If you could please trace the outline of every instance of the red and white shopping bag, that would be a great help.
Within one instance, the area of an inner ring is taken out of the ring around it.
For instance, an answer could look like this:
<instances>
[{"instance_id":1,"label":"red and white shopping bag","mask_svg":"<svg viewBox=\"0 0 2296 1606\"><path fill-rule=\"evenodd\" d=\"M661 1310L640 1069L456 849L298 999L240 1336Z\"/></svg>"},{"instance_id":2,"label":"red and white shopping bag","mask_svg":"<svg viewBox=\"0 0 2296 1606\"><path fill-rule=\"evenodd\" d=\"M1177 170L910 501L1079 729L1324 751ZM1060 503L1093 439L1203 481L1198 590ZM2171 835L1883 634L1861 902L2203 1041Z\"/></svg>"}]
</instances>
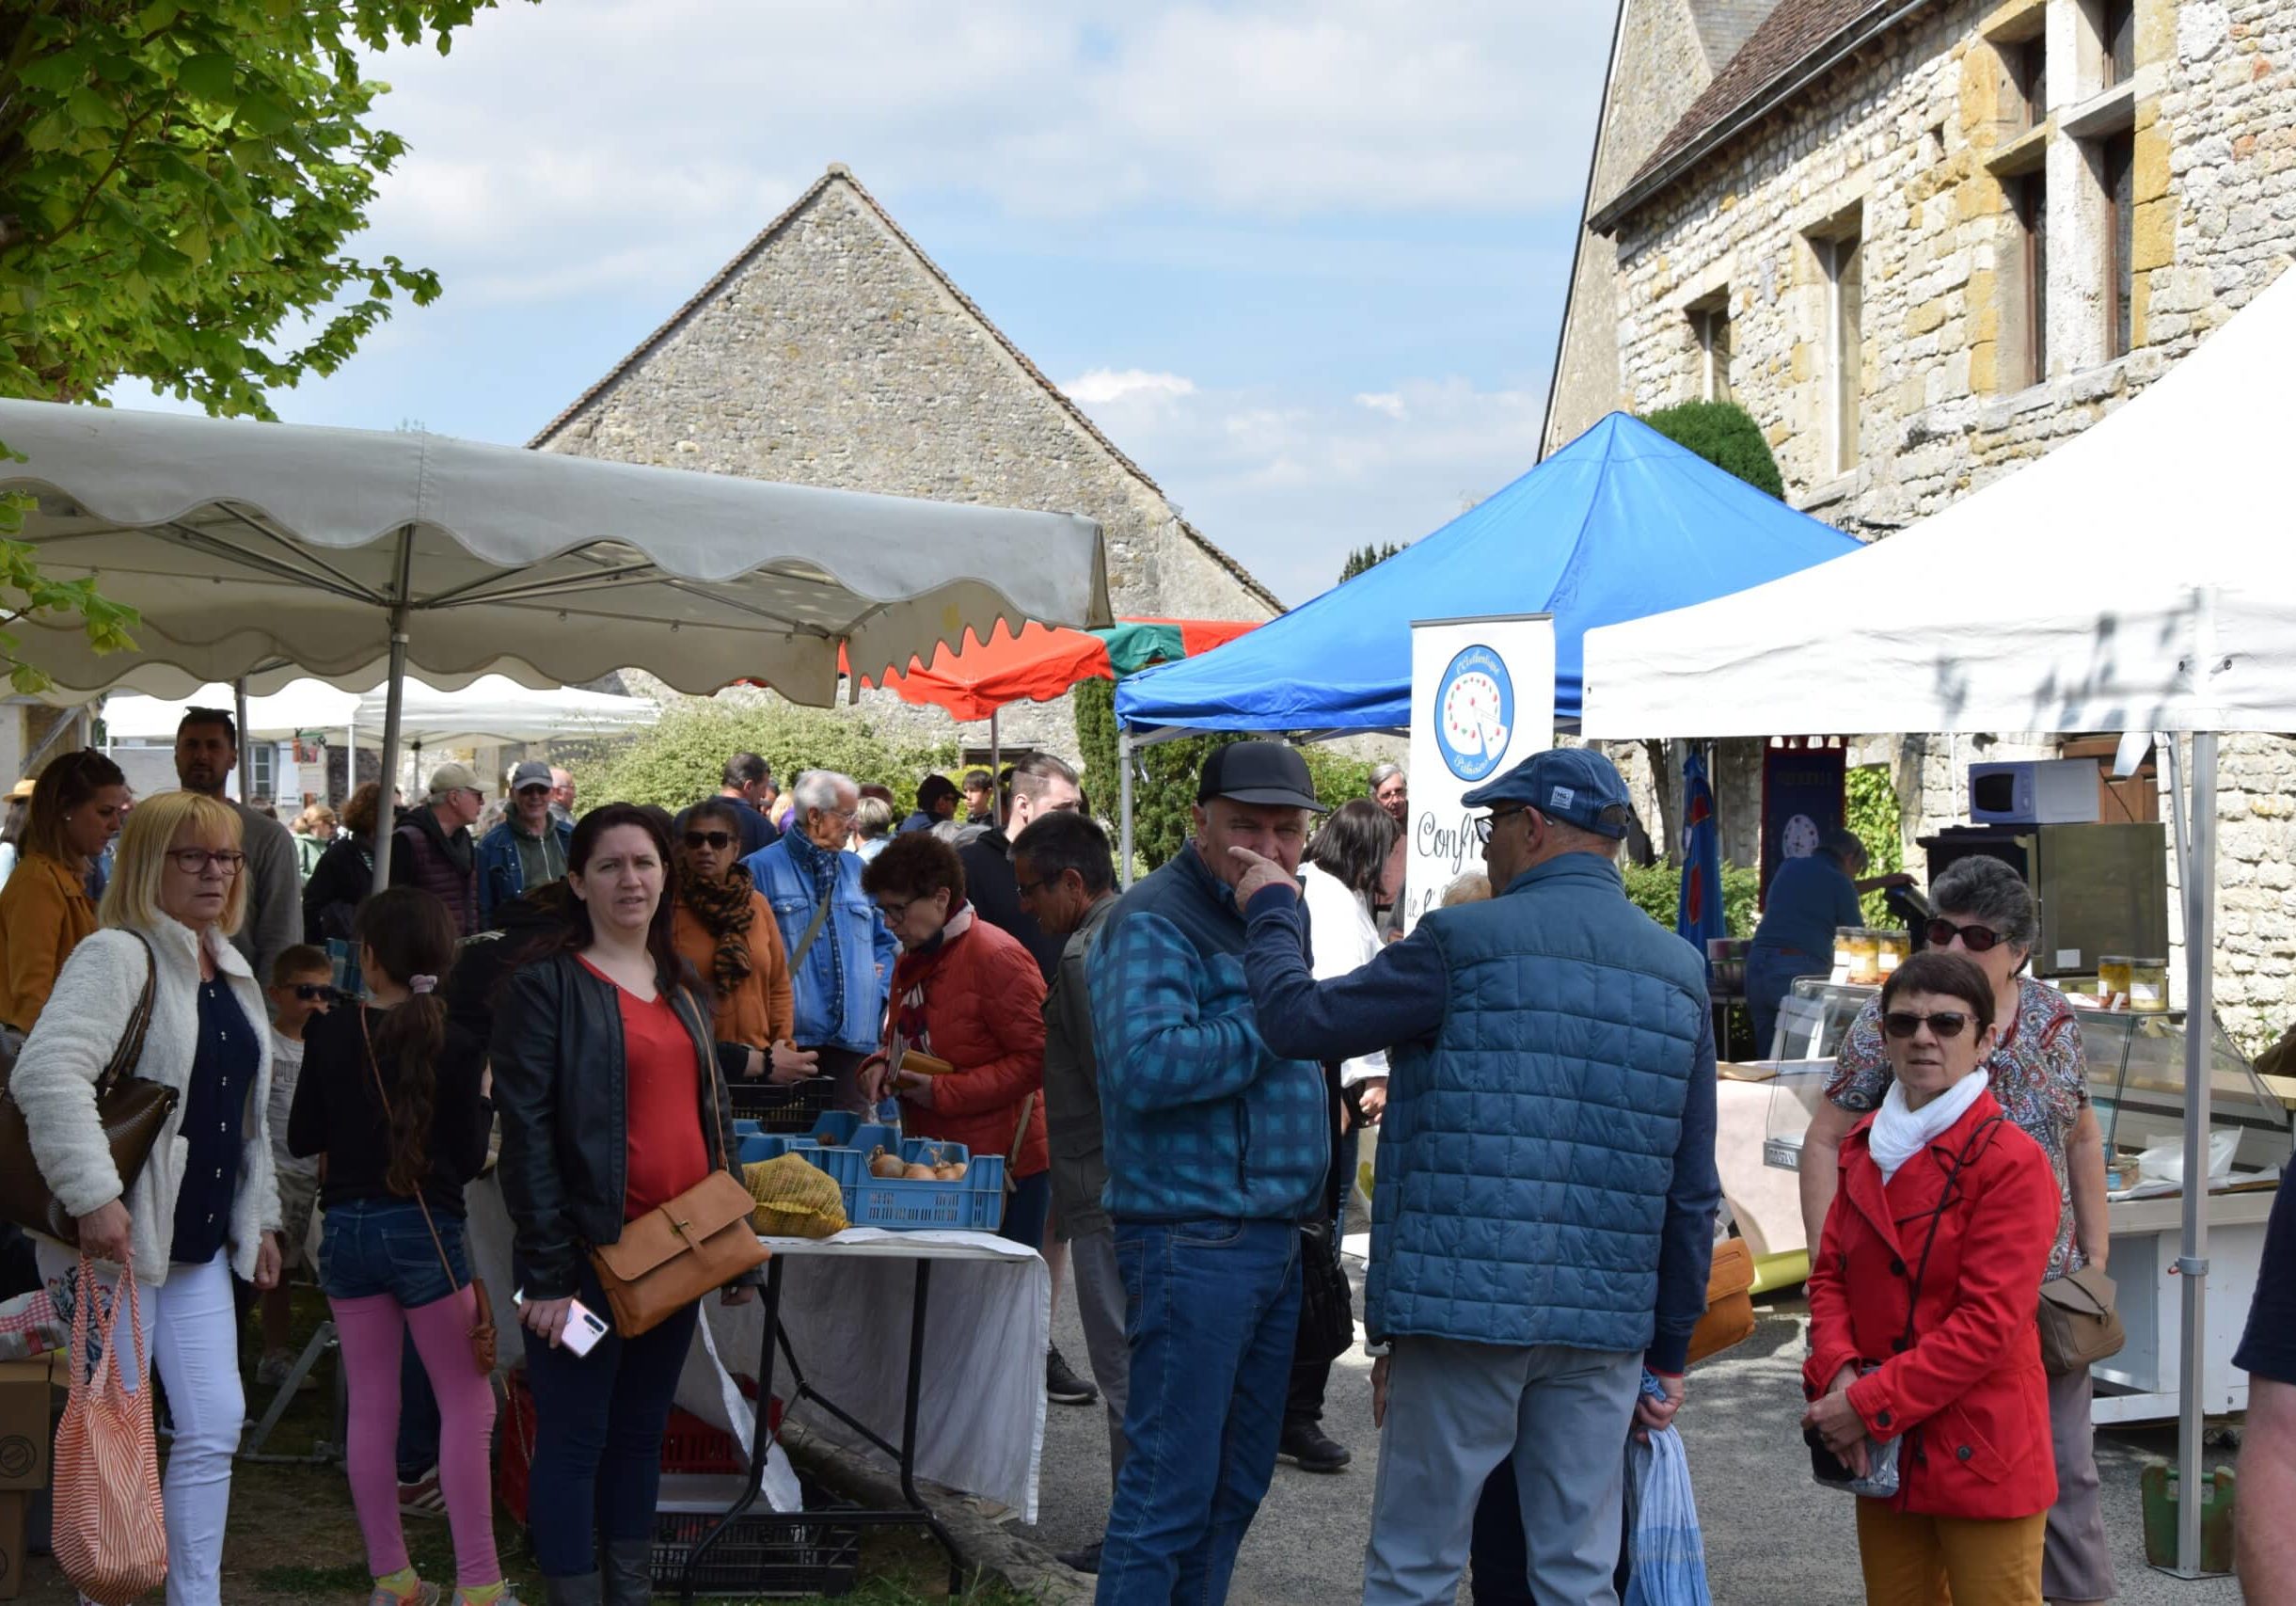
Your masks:
<instances>
[{"instance_id":1,"label":"red and white shopping bag","mask_svg":"<svg viewBox=\"0 0 2296 1606\"><path fill-rule=\"evenodd\" d=\"M98 1283L87 1255L80 1262L80 1296L74 1302L69 1397L55 1440L53 1550L69 1582L100 1606L125 1606L163 1584L168 1565L157 1446L144 1352L137 1288L132 1265L123 1265L119 1286L127 1295L139 1387L130 1391L119 1370L124 1358L117 1342L103 1344L101 1360L89 1366L88 1313Z\"/></svg>"}]
</instances>

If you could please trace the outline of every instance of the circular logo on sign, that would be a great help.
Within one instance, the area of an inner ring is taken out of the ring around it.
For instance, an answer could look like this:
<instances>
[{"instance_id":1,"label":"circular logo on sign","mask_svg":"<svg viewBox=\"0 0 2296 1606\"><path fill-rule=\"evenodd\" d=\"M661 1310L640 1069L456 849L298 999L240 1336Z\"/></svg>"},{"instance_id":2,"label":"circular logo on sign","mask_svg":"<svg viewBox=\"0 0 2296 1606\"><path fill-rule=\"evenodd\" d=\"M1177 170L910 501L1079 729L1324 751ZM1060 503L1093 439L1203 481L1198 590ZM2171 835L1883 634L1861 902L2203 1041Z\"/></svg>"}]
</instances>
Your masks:
<instances>
[{"instance_id":1,"label":"circular logo on sign","mask_svg":"<svg viewBox=\"0 0 2296 1606\"><path fill-rule=\"evenodd\" d=\"M1438 682L1433 713L1437 747L1448 768L1462 781L1477 784L1496 771L1510 744L1514 712L1514 696L1511 678L1499 655L1486 645L1470 645L1454 657Z\"/></svg>"},{"instance_id":2,"label":"circular logo on sign","mask_svg":"<svg viewBox=\"0 0 2296 1606\"><path fill-rule=\"evenodd\" d=\"M0 1478L20 1479L29 1474L38 1462L38 1448L30 1438L20 1435L0 1438Z\"/></svg>"}]
</instances>

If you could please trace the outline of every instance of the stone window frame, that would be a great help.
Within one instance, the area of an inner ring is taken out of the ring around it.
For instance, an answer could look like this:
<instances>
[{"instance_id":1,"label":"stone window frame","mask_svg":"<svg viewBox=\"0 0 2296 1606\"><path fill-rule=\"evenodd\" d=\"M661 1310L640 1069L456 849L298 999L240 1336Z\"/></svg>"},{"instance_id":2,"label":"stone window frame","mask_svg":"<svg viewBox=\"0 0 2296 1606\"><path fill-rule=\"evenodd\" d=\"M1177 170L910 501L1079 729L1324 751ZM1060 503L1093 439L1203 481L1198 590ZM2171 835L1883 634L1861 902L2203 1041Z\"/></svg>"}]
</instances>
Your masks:
<instances>
[{"instance_id":1,"label":"stone window frame","mask_svg":"<svg viewBox=\"0 0 2296 1606\"><path fill-rule=\"evenodd\" d=\"M1682 308L1689 328L1696 367L1694 377L1695 399L1706 402L1728 402L1735 399L1729 372L1732 359L1732 314L1729 285L1725 282L1696 295Z\"/></svg>"},{"instance_id":2,"label":"stone window frame","mask_svg":"<svg viewBox=\"0 0 2296 1606\"><path fill-rule=\"evenodd\" d=\"M1819 470L1812 476L1813 485L1826 485L1857 474L1865 390L1863 299L1867 197L1862 195L1797 230L1798 248L1812 268L1813 353L1810 413L1820 447ZM1844 294L1844 274L1853 264L1857 271L1855 301Z\"/></svg>"}]
</instances>

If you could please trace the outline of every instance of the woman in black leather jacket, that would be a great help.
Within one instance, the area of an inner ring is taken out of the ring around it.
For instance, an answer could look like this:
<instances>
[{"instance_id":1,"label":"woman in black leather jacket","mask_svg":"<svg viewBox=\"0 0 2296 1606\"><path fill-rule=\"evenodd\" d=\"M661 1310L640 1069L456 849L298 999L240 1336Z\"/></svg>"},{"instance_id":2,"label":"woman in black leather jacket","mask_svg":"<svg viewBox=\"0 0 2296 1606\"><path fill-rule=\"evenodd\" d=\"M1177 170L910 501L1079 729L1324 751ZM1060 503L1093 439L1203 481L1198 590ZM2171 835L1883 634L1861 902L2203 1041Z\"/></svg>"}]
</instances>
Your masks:
<instances>
[{"instance_id":1,"label":"woman in black leather jacket","mask_svg":"<svg viewBox=\"0 0 2296 1606\"><path fill-rule=\"evenodd\" d=\"M732 1120L705 1023L709 1017L673 943L669 843L660 823L641 808L615 803L583 816L569 845L567 887L576 899L564 937L514 971L499 996L491 1044L495 1096L503 1125L499 1172L515 1232L514 1253L536 1422L530 1496L532 1545L553 1606L641 1606L651 1598L650 1559L662 1437L698 1314L696 1305L631 1339L610 1330L585 1357L562 1344L574 1301L604 1319L610 1311L587 1251L619 1241L625 1224L700 1183L715 1164L731 1162ZM750 1286L724 1289L727 1304L748 1299Z\"/></svg>"}]
</instances>

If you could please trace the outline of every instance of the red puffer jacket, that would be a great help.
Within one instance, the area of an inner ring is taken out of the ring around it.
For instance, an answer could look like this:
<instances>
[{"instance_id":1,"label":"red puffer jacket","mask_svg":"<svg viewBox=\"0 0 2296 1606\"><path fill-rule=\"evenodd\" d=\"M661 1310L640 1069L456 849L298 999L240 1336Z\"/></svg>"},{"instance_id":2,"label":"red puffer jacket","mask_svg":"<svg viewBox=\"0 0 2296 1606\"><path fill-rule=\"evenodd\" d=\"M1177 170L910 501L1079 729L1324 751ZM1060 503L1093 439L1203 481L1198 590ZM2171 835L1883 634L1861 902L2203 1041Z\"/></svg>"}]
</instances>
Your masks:
<instances>
[{"instance_id":1,"label":"red puffer jacket","mask_svg":"<svg viewBox=\"0 0 2296 1606\"><path fill-rule=\"evenodd\" d=\"M903 1099L904 1133L965 1144L974 1155L1010 1156L1022 1101L1031 1095L1027 1132L1011 1175L1031 1176L1049 1168L1042 1090L1045 1035L1041 1009L1046 990L1040 970L1028 949L1006 932L977 918L968 906L953 915L942 944L929 953L904 952L896 962L892 986L889 1042L905 1015L913 1019L921 989L926 1031L910 1033L910 1045L958 1066L958 1073L935 1078L932 1108Z\"/></svg>"},{"instance_id":2,"label":"red puffer jacket","mask_svg":"<svg viewBox=\"0 0 2296 1606\"><path fill-rule=\"evenodd\" d=\"M1810 1399L1822 1395L1844 1364L1879 1364L1849 1388L1848 1400L1876 1439L1901 1438L1899 1510L1943 1517L2014 1519L2048 1510L2058 1492L2036 1321L2039 1287L2058 1222L2060 1200L2048 1159L2036 1143L2006 1121L1989 1090L1928 1148L1907 1161L1886 1185L1869 1149L1870 1116L1841 1145L1841 1187L1826 1220L1807 1286L1813 1326L1804 1384ZM1913 1300L1912 1341L1906 1343L1909 1298Z\"/></svg>"}]
</instances>

